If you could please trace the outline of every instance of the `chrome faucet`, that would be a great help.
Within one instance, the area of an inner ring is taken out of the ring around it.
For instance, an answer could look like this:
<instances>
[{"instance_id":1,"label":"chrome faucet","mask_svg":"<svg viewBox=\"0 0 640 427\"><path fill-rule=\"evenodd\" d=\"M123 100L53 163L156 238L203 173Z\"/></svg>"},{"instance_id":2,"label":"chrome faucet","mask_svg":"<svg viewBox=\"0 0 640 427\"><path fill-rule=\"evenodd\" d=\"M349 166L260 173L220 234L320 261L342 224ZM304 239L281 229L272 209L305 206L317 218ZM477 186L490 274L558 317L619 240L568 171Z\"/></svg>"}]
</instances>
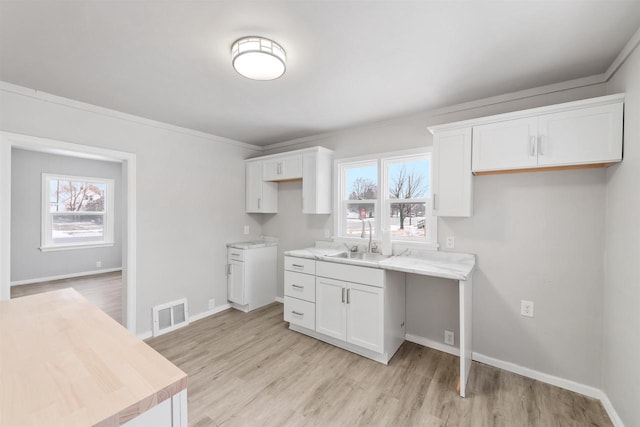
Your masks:
<instances>
[{"instance_id":1,"label":"chrome faucet","mask_svg":"<svg viewBox=\"0 0 640 427\"><path fill-rule=\"evenodd\" d=\"M372 228L371 221L367 221L369 228L369 237L368 248L368 252L371 253L372 251Z\"/></svg>"}]
</instances>

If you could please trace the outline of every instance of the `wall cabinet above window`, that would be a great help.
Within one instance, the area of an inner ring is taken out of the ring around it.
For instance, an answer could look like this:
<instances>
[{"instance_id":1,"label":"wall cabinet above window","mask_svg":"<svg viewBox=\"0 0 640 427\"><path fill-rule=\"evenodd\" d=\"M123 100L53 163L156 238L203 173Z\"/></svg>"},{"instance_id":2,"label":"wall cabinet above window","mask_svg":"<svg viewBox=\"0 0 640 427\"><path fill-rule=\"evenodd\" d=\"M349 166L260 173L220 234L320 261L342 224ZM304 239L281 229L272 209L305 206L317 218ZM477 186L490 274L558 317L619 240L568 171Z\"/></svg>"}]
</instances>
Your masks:
<instances>
[{"instance_id":1,"label":"wall cabinet above window","mask_svg":"<svg viewBox=\"0 0 640 427\"><path fill-rule=\"evenodd\" d=\"M331 188L333 151L320 147L314 147L309 149L297 150L284 153L254 158L246 160L246 213L278 213L278 182L302 180L302 188L301 211L306 214L331 214Z\"/></svg>"}]
</instances>

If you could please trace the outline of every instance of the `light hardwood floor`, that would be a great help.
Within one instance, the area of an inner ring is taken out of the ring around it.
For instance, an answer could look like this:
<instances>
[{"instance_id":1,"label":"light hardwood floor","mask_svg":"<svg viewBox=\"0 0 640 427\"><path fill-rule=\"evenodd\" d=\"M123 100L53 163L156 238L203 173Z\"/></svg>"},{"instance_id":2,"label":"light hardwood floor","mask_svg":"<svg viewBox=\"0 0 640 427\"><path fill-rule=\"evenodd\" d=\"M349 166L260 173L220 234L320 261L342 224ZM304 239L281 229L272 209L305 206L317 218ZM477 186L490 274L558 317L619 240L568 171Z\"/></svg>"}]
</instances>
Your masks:
<instances>
[{"instance_id":1,"label":"light hardwood floor","mask_svg":"<svg viewBox=\"0 0 640 427\"><path fill-rule=\"evenodd\" d=\"M247 314L231 310L198 321L184 328L146 341L188 374L188 406L190 426L352 426L357 425L370 426L612 426L599 401L502 370L474 362L468 388L469 398L461 399L455 391L459 364L457 357L411 343L405 342L387 366L383 365L289 330L283 319L283 306L277 303Z\"/></svg>"},{"instance_id":2,"label":"light hardwood floor","mask_svg":"<svg viewBox=\"0 0 640 427\"><path fill-rule=\"evenodd\" d=\"M118 322L122 323L122 272L112 272L88 276L36 283L11 287L11 298L18 298L24 296L72 287L88 300L99 308L104 311Z\"/></svg>"}]
</instances>

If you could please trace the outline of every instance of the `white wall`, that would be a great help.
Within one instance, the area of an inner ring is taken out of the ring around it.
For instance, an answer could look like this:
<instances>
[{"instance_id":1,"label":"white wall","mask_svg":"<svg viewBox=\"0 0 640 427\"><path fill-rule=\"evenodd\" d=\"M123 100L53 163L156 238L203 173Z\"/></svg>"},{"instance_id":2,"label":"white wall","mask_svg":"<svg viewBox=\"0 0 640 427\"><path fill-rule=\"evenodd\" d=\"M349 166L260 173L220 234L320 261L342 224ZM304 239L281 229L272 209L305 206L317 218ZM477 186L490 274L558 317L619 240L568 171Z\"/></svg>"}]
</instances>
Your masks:
<instances>
[{"instance_id":1,"label":"white wall","mask_svg":"<svg viewBox=\"0 0 640 427\"><path fill-rule=\"evenodd\" d=\"M11 244L11 282L86 272L96 270L122 267L122 240L121 217L122 204L121 191L121 163L92 160L17 149L13 149L11 157L12 162L11 195L12 199ZM66 175L114 179L114 245L109 247L75 249L71 250L43 252L39 250L41 243L41 202L42 173L52 173ZM102 261L102 267L96 268L96 261Z\"/></svg>"},{"instance_id":2,"label":"white wall","mask_svg":"<svg viewBox=\"0 0 640 427\"><path fill-rule=\"evenodd\" d=\"M183 297L188 298L191 315L207 311L209 298L215 298L217 306L226 303L226 242L258 237L260 233L260 219L244 214L244 196L245 180L243 159L255 153L250 147L225 143L223 139L185 130L181 131L155 122L140 120L124 114L114 114L76 103L71 106L63 105L56 97L44 97L34 92L15 90L9 84L0 87L0 130L122 151L136 153L137 160L137 332L151 331L151 306ZM242 236L244 224L251 225L252 236Z\"/></svg>"},{"instance_id":3,"label":"white wall","mask_svg":"<svg viewBox=\"0 0 640 427\"><path fill-rule=\"evenodd\" d=\"M610 167L607 172L606 247L604 301L604 311L603 370L602 375L603 389L626 426L640 426L640 367L638 360L640 353L640 272L639 262L640 258L640 50L638 47L609 82L607 90L611 93L626 92L624 130L624 159L621 164Z\"/></svg>"},{"instance_id":4,"label":"white wall","mask_svg":"<svg viewBox=\"0 0 640 427\"><path fill-rule=\"evenodd\" d=\"M442 247L447 235L456 236L456 250L477 254L478 264L474 279L474 352L599 388L601 382L602 304L604 229L605 170L593 169L475 177L475 212L471 219L439 219L439 241ZM432 145L432 138L426 126L604 95L607 87L601 84L441 115L422 114L367 127L350 129L308 140L303 143L274 149L270 153L319 145L335 150L335 158L341 158ZM457 288L452 282L420 277L409 277L407 295L407 333L442 342L445 328L456 331L456 343L459 336L457 305ZM300 214L300 188L292 184L280 188L279 214L265 217L263 232L280 238L280 250L306 247L323 238L325 228L332 227L331 216L323 216L317 219ZM532 319L519 316L521 298L535 301L536 317ZM282 273L279 273L279 295L282 295Z\"/></svg>"}]
</instances>

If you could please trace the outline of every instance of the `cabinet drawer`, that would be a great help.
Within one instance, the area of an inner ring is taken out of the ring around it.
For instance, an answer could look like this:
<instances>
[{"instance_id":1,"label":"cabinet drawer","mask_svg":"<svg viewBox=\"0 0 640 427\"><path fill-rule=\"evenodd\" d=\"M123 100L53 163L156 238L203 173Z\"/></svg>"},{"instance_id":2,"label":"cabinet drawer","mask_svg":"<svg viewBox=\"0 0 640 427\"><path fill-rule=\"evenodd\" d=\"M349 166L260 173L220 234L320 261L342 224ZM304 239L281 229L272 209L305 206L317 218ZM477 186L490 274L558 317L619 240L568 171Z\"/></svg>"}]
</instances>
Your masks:
<instances>
[{"instance_id":1,"label":"cabinet drawer","mask_svg":"<svg viewBox=\"0 0 640 427\"><path fill-rule=\"evenodd\" d=\"M359 283L379 287L384 287L384 270L375 268L355 266L329 262L317 262L316 269L316 276L330 278L348 282Z\"/></svg>"},{"instance_id":2,"label":"cabinet drawer","mask_svg":"<svg viewBox=\"0 0 640 427\"><path fill-rule=\"evenodd\" d=\"M244 250L235 248L228 248L228 262L233 261L231 260L240 261L244 261Z\"/></svg>"},{"instance_id":3,"label":"cabinet drawer","mask_svg":"<svg viewBox=\"0 0 640 427\"><path fill-rule=\"evenodd\" d=\"M311 275L289 271L284 271L284 295L297 298L311 302L315 302L315 276Z\"/></svg>"},{"instance_id":4,"label":"cabinet drawer","mask_svg":"<svg viewBox=\"0 0 640 427\"><path fill-rule=\"evenodd\" d=\"M315 330L315 304L310 302L286 296L284 298L284 320L291 323L313 330Z\"/></svg>"},{"instance_id":5,"label":"cabinet drawer","mask_svg":"<svg viewBox=\"0 0 640 427\"><path fill-rule=\"evenodd\" d=\"M309 274L315 274L316 266L316 261L314 260L301 258L289 257L285 256L285 270Z\"/></svg>"}]
</instances>

